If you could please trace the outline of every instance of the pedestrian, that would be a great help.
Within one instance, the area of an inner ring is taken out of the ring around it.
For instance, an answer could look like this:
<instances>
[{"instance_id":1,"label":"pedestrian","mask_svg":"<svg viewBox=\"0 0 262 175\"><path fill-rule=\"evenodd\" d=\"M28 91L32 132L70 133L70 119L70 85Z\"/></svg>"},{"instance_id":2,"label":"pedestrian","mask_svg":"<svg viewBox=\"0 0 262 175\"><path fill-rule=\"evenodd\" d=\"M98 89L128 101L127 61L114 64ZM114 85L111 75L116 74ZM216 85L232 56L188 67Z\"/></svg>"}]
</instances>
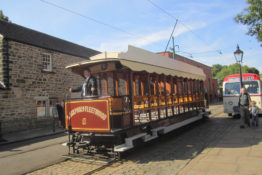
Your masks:
<instances>
[{"instance_id":1,"label":"pedestrian","mask_svg":"<svg viewBox=\"0 0 262 175\"><path fill-rule=\"evenodd\" d=\"M97 88L97 82L95 77L91 75L91 72L89 68L87 68L83 71L83 75L85 79L82 85L82 86L79 87L75 89L70 88L69 91L72 92L81 92L81 97L90 96L94 96L98 95Z\"/></svg>"},{"instance_id":2,"label":"pedestrian","mask_svg":"<svg viewBox=\"0 0 262 175\"><path fill-rule=\"evenodd\" d=\"M204 87L204 95L206 102L206 106L208 109L209 105L209 101L208 92L206 87Z\"/></svg>"},{"instance_id":3,"label":"pedestrian","mask_svg":"<svg viewBox=\"0 0 262 175\"><path fill-rule=\"evenodd\" d=\"M246 92L245 88L241 88L241 93L239 97L239 103L238 103L240 115L241 117L240 121L241 125L240 123L240 128L245 128L245 126L251 127L250 126L250 116L249 109L250 101L250 97L248 93Z\"/></svg>"},{"instance_id":4,"label":"pedestrian","mask_svg":"<svg viewBox=\"0 0 262 175\"><path fill-rule=\"evenodd\" d=\"M65 103L61 102L59 103L57 100L56 107L59 119L59 126L65 128L65 120L64 105L63 104Z\"/></svg>"},{"instance_id":5,"label":"pedestrian","mask_svg":"<svg viewBox=\"0 0 262 175\"><path fill-rule=\"evenodd\" d=\"M251 124L253 129L254 128L259 126L258 112L259 112L258 106L257 108L256 103L257 102L253 101L252 100L250 109L252 117Z\"/></svg>"}]
</instances>

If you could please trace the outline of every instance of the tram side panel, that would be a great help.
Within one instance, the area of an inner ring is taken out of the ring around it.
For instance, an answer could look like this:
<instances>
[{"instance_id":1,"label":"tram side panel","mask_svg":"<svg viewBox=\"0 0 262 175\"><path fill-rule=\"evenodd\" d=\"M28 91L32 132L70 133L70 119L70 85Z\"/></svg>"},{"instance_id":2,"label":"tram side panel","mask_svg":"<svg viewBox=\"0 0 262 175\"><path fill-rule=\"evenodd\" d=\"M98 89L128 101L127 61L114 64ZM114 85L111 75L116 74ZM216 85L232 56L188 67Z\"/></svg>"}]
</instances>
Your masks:
<instances>
[{"instance_id":1,"label":"tram side panel","mask_svg":"<svg viewBox=\"0 0 262 175\"><path fill-rule=\"evenodd\" d=\"M110 127L109 108L109 104L108 100L76 100L72 101L68 101L65 103L66 125L66 127L67 131L69 128L74 132L110 132Z\"/></svg>"}]
</instances>

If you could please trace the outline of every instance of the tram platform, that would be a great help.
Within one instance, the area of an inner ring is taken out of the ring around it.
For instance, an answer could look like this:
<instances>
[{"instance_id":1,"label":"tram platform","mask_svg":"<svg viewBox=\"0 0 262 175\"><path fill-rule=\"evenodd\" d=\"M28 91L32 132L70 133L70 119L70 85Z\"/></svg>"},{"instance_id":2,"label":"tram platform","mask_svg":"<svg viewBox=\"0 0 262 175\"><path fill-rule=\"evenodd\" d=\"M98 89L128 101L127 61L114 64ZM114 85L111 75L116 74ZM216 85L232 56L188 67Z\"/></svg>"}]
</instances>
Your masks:
<instances>
[{"instance_id":1,"label":"tram platform","mask_svg":"<svg viewBox=\"0 0 262 175\"><path fill-rule=\"evenodd\" d=\"M32 139L37 138L54 135L64 133L65 131L65 129L61 127L56 127L55 129L52 127L47 127L43 128L38 128L21 131L10 133L9 133L2 135L2 139L0 141L0 146L3 145L19 142L20 142Z\"/></svg>"}]
</instances>

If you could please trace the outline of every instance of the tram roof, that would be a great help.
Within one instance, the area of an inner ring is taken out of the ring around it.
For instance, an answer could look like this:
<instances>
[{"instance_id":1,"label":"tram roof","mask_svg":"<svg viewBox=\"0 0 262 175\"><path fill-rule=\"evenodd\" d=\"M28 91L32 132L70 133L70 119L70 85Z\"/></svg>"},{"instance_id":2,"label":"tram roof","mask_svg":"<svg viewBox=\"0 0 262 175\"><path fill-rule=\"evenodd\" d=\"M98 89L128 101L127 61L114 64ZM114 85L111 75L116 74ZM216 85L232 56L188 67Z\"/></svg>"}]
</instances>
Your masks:
<instances>
[{"instance_id":1,"label":"tram roof","mask_svg":"<svg viewBox=\"0 0 262 175\"><path fill-rule=\"evenodd\" d=\"M105 62L118 61L124 66L129 68L133 71L145 71L150 73L154 73L182 77L196 79L204 80L206 76L205 75L202 69L180 61L171 59L165 57L145 50L129 45L127 52L104 52L100 54L90 57L90 60L77 63L69 65L65 68L74 69L78 67L82 68L90 66L94 64L101 63Z\"/></svg>"}]
</instances>

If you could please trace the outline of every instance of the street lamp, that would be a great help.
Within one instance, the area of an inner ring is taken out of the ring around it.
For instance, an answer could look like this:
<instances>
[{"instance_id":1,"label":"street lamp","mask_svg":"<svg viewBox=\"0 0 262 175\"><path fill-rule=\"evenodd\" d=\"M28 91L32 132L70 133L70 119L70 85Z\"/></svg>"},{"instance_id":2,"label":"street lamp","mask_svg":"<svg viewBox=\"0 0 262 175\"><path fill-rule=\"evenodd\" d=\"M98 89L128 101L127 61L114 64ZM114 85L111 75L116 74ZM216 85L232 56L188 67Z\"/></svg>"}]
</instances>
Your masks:
<instances>
[{"instance_id":1,"label":"street lamp","mask_svg":"<svg viewBox=\"0 0 262 175\"><path fill-rule=\"evenodd\" d=\"M243 57L243 51L239 49L239 45L237 45L237 49L234 53L235 58L237 63L239 64L240 76L240 83L242 89L243 87L242 76L241 65Z\"/></svg>"}]
</instances>

